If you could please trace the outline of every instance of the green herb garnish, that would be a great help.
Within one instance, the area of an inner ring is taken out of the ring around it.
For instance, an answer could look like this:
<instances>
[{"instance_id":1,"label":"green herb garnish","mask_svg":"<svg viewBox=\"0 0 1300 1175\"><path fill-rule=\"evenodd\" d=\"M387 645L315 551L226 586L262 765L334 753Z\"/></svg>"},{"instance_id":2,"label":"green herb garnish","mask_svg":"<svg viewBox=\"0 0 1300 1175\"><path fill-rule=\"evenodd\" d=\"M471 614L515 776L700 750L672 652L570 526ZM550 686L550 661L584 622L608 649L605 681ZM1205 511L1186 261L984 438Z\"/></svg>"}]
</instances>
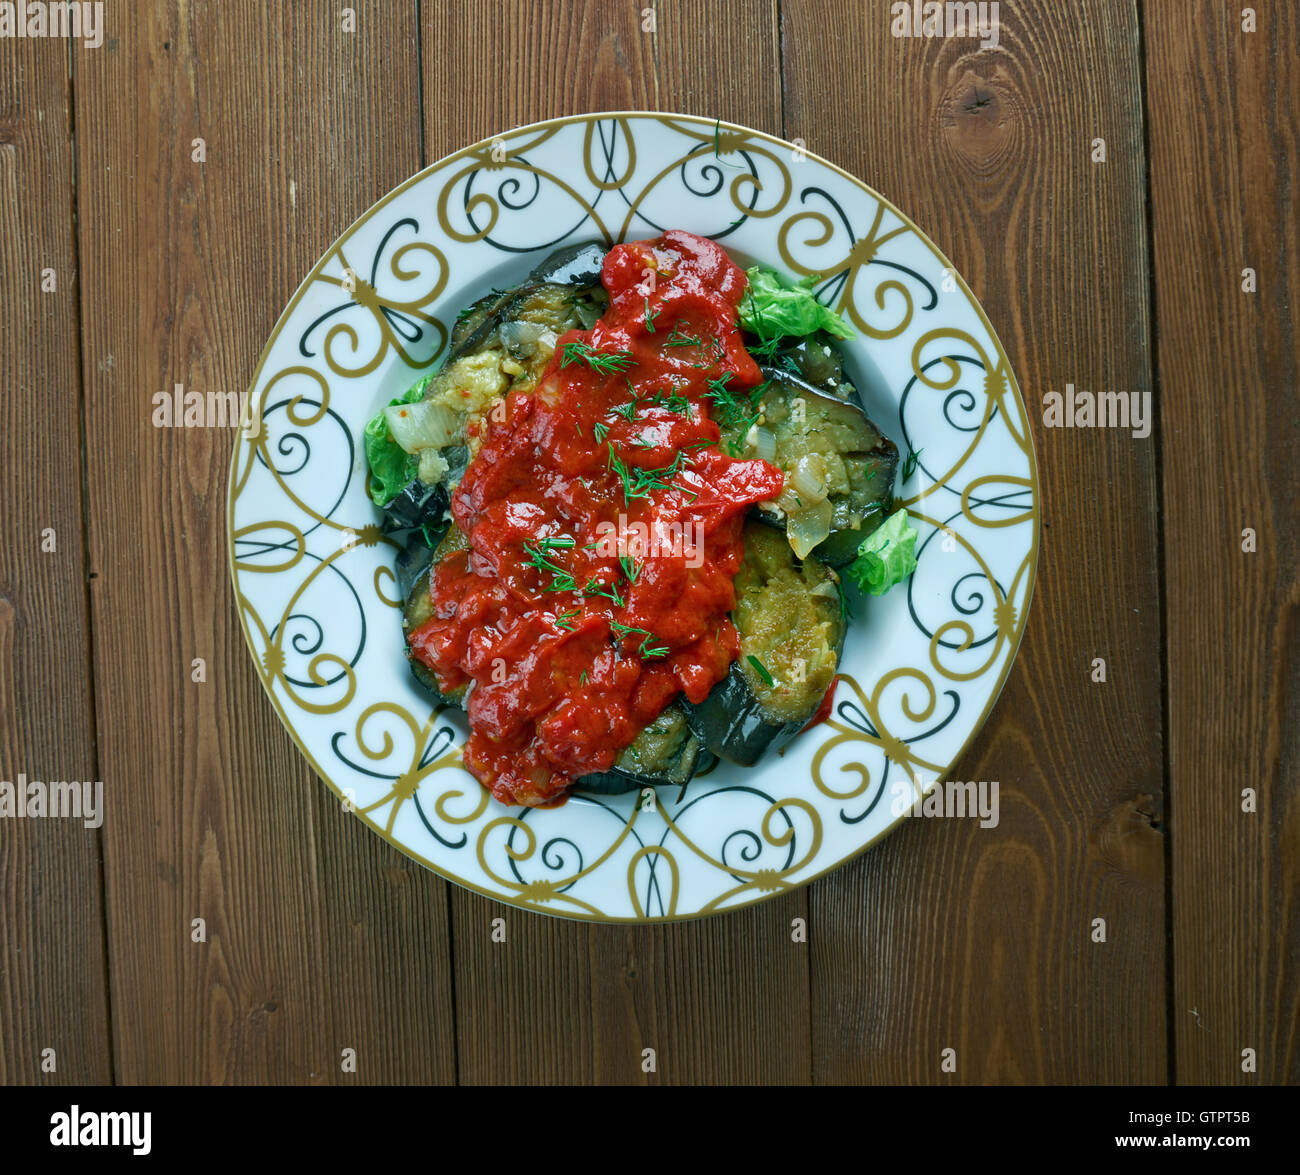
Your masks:
<instances>
[{"instance_id":1,"label":"green herb garnish","mask_svg":"<svg viewBox=\"0 0 1300 1175\"><path fill-rule=\"evenodd\" d=\"M666 657L669 651L666 645L650 645L651 640L657 639L654 634L644 628L627 626L611 620L610 626L620 640L626 637L639 635L643 638L637 650L637 655L644 659L650 659Z\"/></svg>"},{"instance_id":2,"label":"green herb garnish","mask_svg":"<svg viewBox=\"0 0 1300 1175\"><path fill-rule=\"evenodd\" d=\"M696 492L675 484L674 480L681 471L685 460L685 453L679 450L670 466L652 469L634 467L630 469L618 456L610 442L608 463L610 468L622 479L625 505L637 498L648 498L653 490L677 489L691 496L692 501L699 496Z\"/></svg>"},{"instance_id":3,"label":"green herb garnish","mask_svg":"<svg viewBox=\"0 0 1300 1175\"><path fill-rule=\"evenodd\" d=\"M597 373L606 375L624 373L633 363L632 353L626 350L612 351L599 351L581 340L564 344L561 368L581 362Z\"/></svg>"},{"instance_id":4,"label":"green herb garnish","mask_svg":"<svg viewBox=\"0 0 1300 1175\"><path fill-rule=\"evenodd\" d=\"M708 388L705 394L712 402L716 409L715 415L721 430L735 434L727 447L732 456L738 456L743 449L745 438L749 431L758 421L760 415L758 404L767 386L766 381L745 393L739 395L730 387L731 375L727 375L708 381Z\"/></svg>"},{"instance_id":5,"label":"green herb garnish","mask_svg":"<svg viewBox=\"0 0 1300 1175\"><path fill-rule=\"evenodd\" d=\"M903 467L902 476L902 480L905 481L909 479L915 471L919 463L919 457L924 449L912 449L909 445L909 451Z\"/></svg>"},{"instance_id":6,"label":"green herb garnish","mask_svg":"<svg viewBox=\"0 0 1300 1175\"><path fill-rule=\"evenodd\" d=\"M747 660L759 675L768 687L771 688L775 686L775 681L772 675L758 658L752 655L748 655Z\"/></svg>"},{"instance_id":7,"label":"green herb garnish","mask_svg":"<svg viewBox=\"0 0 1300 1175\"><path fill-rule=\"evenodd\" d=\"M649 402L673 412L685 414L689 411L690 403L688 399L674 391L666 395L662 392L650 398Z\"/></svg>"},{"instance_id":8,"label":"green herb garnish","mask_svg":"<svg viewBox=\"0 0 1300 1175\"><path fill-rule=\"evenodd\" d=\"M612 585L608 588L598 580L592 577L583 589L583 596L597 596L606 598L612 601L616 607L621 608L625 606L624 600L616 585Z\"/></svg>"},{"instance_id":9,"label":"green herb garnish","mask_svg":"<svg viewBox=\"0 0 1300 1175\"><path fill-rule=\"evenodd\" d=\"M576 584L571 574L547 558L544 551L550 547L542 545L548 543L554 546L572 546L574 541L571 537L563 536L568 538L567 543L561 542L559 538L539 540L539 545L523 544L523 551L531 557L523 564L545 574L549 573L552 577L552 583L543 587L543 591L572 591L576 589Z\"/></svg>"}]
</instances>

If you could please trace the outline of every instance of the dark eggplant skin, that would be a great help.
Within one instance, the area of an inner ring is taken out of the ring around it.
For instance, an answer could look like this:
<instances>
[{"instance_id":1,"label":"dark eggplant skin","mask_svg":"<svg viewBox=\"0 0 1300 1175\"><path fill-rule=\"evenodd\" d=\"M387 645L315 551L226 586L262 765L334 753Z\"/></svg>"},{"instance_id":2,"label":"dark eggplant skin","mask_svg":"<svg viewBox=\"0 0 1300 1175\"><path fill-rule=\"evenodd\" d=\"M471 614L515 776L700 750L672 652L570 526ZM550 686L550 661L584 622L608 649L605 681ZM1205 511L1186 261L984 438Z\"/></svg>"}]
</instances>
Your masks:
<instances>
[{"instance_id":1,"label":"dark eggplant skin","mask_svg":"<svg viewBox=\"0 0 1300 1175\"><path fill-rule=\"evenodd\" d=\"M395 563L395 572L399 594L404 601L408 598L416 579L429 565L433 551L445 535L450 524L448 511L449 497L444 486L428 486L415 479L386 507L382 527L383 532L400 546Z\"/></svg>"},{"instance_id":2,"label":"dark eggplant skin","mask_svg":"<svg viewBox=\"0 0 1300 1175\"><path fill-rule=\"evenodd\" d=\"M571 285L578 287L594 286L600 283L603 264L608 250L597 241L579 243L560 249L550 255L531 271L528 280L532 282Z\"/></svg>"},{"instance_id":3,"label":"dark eggplant skin","mask_svg":"<svg viewBox=\"0 0 1300 1175\"><path fill-rule=\"evenodd\" d=\"M790 743L815 715L817 704L810 708L806 715L795 721L775 722L765 715L761 704L752 691L739 661L732 663L727 676L712 689L704 701L697 705L685 703L692 731L711 752L740 766L753 766L768 752L778 750Z\"/></svg>"},{"instance_id":4,"label":"dark eggplant skin","mask_svg":"<svg viewBox=\"0 0 1300 1175\"><path fill-rule=\"evenodd\" d=\"M697 772L705 770L716 763L716 758L695 735L680 703L673 703L629 747L625 748L612 768L605 772L589 774L574 781L576 790L597 794L619 794L648 787L684 787ZM654 728L666 721L681 724L680 736L653 763L639 762L649 737L653 738Z\"/></svg>"},{"instance_id":5,"label":"dark eggplant skin","mask_svg":"<svg viewBox=\"0 0 1300 1175\"><path fill-rule=\"evenodd\" d=\"M786 627L774 632L772 625L747 633L740 616L733 614L740 634L740 658L731 665L728 673L698 705L682 700L692 731L714 754L743 766L753 766L763 755L786 745L807 725L818 709L837 669L848 629L839 598L819 597L826 602L813 604L811 577L821 583L837 583L836 574L813 557L800 561L771 530L764 535L754 521L746 525L747 563L752 559L751 544L765 543L783 549L792 569L797 569L812 615L820 617L817 623L830 623L831 638L827 646L833 659L823 685L800 699L800 706L794 713L774 714L755 691L756 671L746 669L749 656L756 655L769 671L777 666L770 649L788 646L792 636ZM755 589L761 592L773 590L766 581ZM793 611L786 609L795 624ZM737 579L745 579L745 569Z\"/></svg>"},{"instance_id":6,"label":"dark eggplant skin","mask_svg":"<svg viewBox=\"0 0 1300 1175\"><path fill-rule=\"evenodd\" d=\"M690 724L697 737L720 756L742 766L752 766L770 750L776 750L790 741L805 723L773 723L764 716L738 662L733 662L727 676L713 688L704 701L698 705L687 704Z\"/></svg>"}]
</instances>

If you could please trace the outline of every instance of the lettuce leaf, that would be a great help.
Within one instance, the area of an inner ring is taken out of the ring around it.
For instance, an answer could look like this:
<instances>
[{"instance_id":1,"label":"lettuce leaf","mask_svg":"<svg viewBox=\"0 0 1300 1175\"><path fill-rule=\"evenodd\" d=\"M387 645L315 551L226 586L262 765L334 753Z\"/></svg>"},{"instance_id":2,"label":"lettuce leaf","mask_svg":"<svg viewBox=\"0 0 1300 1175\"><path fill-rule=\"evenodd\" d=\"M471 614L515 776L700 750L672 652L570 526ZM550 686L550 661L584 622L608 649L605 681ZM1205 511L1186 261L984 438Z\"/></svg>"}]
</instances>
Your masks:
<instances>
[{"instance_id":1,"label":"lettuce leaf","mask_svg":"<svg viewBox=\"0 0 1300 1175\"><path fill-rule=\"evenodd\" d=\"M743 328L765 340L786 336L806 336L822 328L837 338L851 338L855 333L841 317L818 301L811 288L816 279L809 275L790 287L776 271L767 267L755 266L747 271L748 287L740 305L738 317Z\"/></svg>"},{"instance_id":2,"label":"lettuce leaf","mask_svg":"<svg viewBox=\"0 0 1300 1175\"><path fill-rule=\"evenodd\" d=\"M364 450L371 474L368 492L377 506L384 507L394 498L416 477L419 461L416 455L405 452L393 439L382 409L366 423L363 434ZM406 392L390 401L389 406L419 402L431 377L425 377Z\"/></svg>"},{"instance_id":3,"label":"lettuce leaf","mask_svg":"<svg viewBox=\"0 0 1300 1175\"><path fill-rule=\"evenodd\" d=\"M859 554L846 570L862 590L879 597L913 573L917 567L915 547L919 532L909 523L906 509L900 509L893 514L859 545Z\"/></svg>"}]
</instances>

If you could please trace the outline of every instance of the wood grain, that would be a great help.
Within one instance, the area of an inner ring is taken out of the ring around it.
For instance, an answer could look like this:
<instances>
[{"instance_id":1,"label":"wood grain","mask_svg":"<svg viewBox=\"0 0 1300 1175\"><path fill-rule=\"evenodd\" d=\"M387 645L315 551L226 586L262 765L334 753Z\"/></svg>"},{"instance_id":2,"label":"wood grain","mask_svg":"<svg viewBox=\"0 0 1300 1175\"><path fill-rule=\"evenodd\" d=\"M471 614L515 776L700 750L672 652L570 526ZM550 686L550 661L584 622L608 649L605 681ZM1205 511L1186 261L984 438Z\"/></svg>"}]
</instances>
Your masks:
<instances>
[{"instance_id":1,"label":"wood grain","mask_svg":"<svg viewBox=\"0 0 1300 1175\"><path fill-rule=\"evenodd\" d=\"M78 371L79 289L74 232L67 44L26 40L0 44L0 301L0 368L4 375L0 415L6 482L0 510L0 778L18 788L26 781L98 780L91 705L81 478L81 390ZM100 872L100 833L76 819L0 820L0 1083L104 1083L111 1079ZM117 807L111 792L104 804Z\"/></svg>"},{"instance_id":2,"label":"wood grain","mask_svg":"<svg viewBox=\"0 0 1300 1175\"><path fill-rule=\"evenodd\" d=\"M1173 1007L1179 1082L1216 1084L1295 1083L1300 1077L1300 561L1295 537L1300 524L1296 471L1300 461L1300 241L1295 205L1300 178L1300 15L1290 3L1255 3L1257 31L1243 32L1239 6L1163 2L1145 4L1160 382L1165 525L1174 977ZM1243 790L1257 793L1257 812L1243 812ZM1255 270L1256 293L1243 292L1246 268ZM1256 534L1254 554L1242 550L1247 527ZM1244 1069L1247 1048L1255 1053L1254 1072Z\"/></svg>"},{"instance_id":3,"label":"wood grain","mask_svg":"<svg viewBox=\"0 0 1300 1175\"><path fill-rule=\"evenodd\" d=\"M1043 429L1042 395L1067 383L1095 391L1151 391L1138 27L1131 3L1001 5L1000 45L980 51L977 40L894 38L886 5L860 6L853 17L831 22L812 0L785 0L782 6L787 134L871 183L912 216L967 279L1001 338L1028 404L1038 461L1044 521L1036 592L1018 660L990 720L953 770L952 779L1000 781L1001 824L986 831L970 820L930 821L899 833L811 890L812 1008L817 1081L998 1082L1156 1082L1166 1080L1160 666L1155 443L1116 429ZM1090 942L1092 919L1106 919L1107 943ZM1107 683L1090 681L1091 662L1106 659ZM941 1050L956 1049L956 1073L941 1070ZM1106 163L1090 162L1095 138L1106 139Z\"/></svg>"},{"instance_id":4,"label":"wood grain","mask_svg":"<svg viewBox=\"0 0 1300 1175\"><path fill-rule=\"evenodd\" d=\"M34 40L0 42L0 351L6 490L0 506L0 777L102 777L108 812L101 834L72 821L0 821L0 1082L934 1083L1097 1082L1269 1083L1300 1080L1300 684L1296 474L1300 448L1300 237L1293 205L1300 186L1300 18L1284 0L1256 2L1257 32L1242 32L1240 6L1166 0L1002 4L999 45L892 37L887 3L829 10L813 0L540 0L360 0L287 4L109 0L103 49ZM730 916L660 928L590 926L536 917L455 888L412 864L341 810L284 733L251 668L228 584L224 514L232 431L151 427L151 396L170 386L242 392L278 314L305 273L349 222L426 162L510 127L556 115L615 109L681 110L791 137L876 186L918 221L971 284L1009 353L1033 421L1045 522L1030 626L1001 700L952 777L1001 782L1000 826L917 821L812 887ZM1156 433L1042 427L1042 394L1064 388L1156 393ZM791 942L792 919L808 920L810 944ZM342 1049L357 1049L357 1074L340 1072ZM41 1049L57 1050L56 1073L40 1073Z\"/></svg>"},{"instance_id":5,"label":"wood grain","mask_svg":"<svg viewBox=\"0 0 1300 1175\"><path fill-rule=\"evenodd\" d=\"M809 1075L806 947L791 942L791 919L807 915L802 893L743 913L690 926L651 929L579 925L534 918L457 889L452 893L459 1066L462 1082L631 1083L806 1081ZM522 123L591 110L672 109L744 122L771 133L780 133L779 67L774 6L733 2L657 4L655 31L643 31L642 5L553 0L531 5L526 23L510 2L459 1L426 7L423 46L426 151L429 160ZM760 54L757 60L734 52L731 32L744 22ZM491 922L506 917L507 941L492 942ZM643 1049L656 1049L656 1071L642 1071ZM504 53L513 65L503 73L498 63Z\"/></svg>"},{"instance_id":6,"label":"wood grain","mask_svg":"<svg viewBox=\"0 0 1300 1175\"><path fill-rule=\"evenodd\" d=\"M107 784L119 798L105 838L118 1078L125 1082L445 1082L454 1080L445 885L384 845L331 799L281 728L252 670L229 588L225 535L226 482L234 430L153 428L151 396L178 383L203 391L246 389L279 310L340 229L419 165L415 6L355 3L356 31L342 32L337 4L270 6L249 2L120 6L110 13L105 48L76 62L77 143L84 271L89 507L101 762ZM356 1049L356 1075L340 1072L344 1048ZM207 942L191 941L191 919L206 919ZM192 681L192 659L206 660L206 683ZM206 163L193 162L193 139L206 141Z\"/></svg>"}]
</instances>

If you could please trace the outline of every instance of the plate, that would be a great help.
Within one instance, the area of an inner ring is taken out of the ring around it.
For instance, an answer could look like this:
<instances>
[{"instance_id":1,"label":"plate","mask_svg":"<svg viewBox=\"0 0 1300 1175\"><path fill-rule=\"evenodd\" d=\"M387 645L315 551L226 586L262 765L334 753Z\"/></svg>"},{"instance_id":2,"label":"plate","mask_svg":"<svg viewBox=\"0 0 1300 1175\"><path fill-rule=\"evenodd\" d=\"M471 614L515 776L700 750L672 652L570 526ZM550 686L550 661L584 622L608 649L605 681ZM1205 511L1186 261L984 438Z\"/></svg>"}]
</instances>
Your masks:
<instances>
[{"instance_id":1,"label":"plate","mask_svg":"<svg viewBox=\"0 0 1300 1175\"><path fill-rule=\"evenodd\" d=\"M995 703L1024 629L1038 550L1039 492L1026 410L1004 351L976 300L945 258L903 213L859 180L797 147L744 127L666 113L603 113L530 124L436 162L377 202L334 243L289 301L261 357L232 461L228 508L229 553L239 616L262 684L294 741L343 805L387 841L452 882L516 907L580 919L612 922L681 920L743 907L809 882L847 862L906 818L920 795L942 782ZM871 417L916 464L896 491L920 533L915 576L880 599L851 596L853 617L831 719L751 769L723 765L679 790L572 798L558 809L508 809L491 798L459 763L467 728L461 713L432 708L407 671L393 568L396 549L381 533L379 512L367 498L361 432L369 416L437 364L458 311L491 288L514 285L542 258L565 243L645 239L678 227L717 239L744 266L760 260L795 276L820 275L815 288L858 332L843 348Z\"/></svg>"}]
</instances>

